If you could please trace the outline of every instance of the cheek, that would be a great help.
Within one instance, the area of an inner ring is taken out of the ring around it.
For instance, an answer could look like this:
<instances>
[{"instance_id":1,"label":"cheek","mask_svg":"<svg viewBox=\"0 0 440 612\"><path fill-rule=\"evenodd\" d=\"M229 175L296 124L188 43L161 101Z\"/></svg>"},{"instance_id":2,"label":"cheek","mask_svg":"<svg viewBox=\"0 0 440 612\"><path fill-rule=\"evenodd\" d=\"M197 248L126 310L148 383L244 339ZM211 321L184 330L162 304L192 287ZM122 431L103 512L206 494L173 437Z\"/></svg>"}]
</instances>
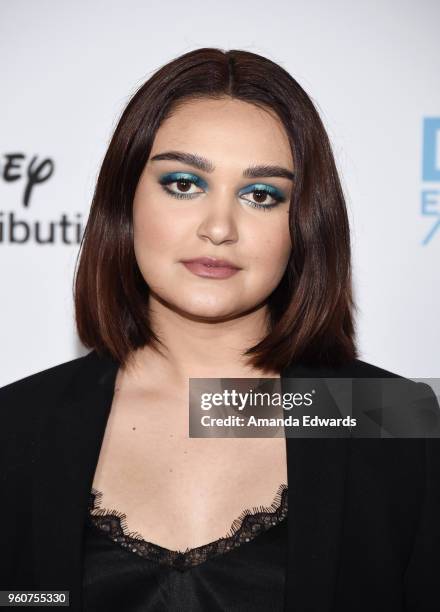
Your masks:
<instances>
[{"instance_id":1,"label":"cheek","mask_svg":"<svg viewBox=\"0 0 440 612\"><path fill-rule=\"evenodd\" d=\"M181 224L177 223L175 218L167 213L166 209L153 204L142 205L136 202L133 211L133 223L134 245L137 256L145 258L147 252L149 257L154 258L162 253L165 254L175 249L179 242L179 237L182 231Z\"/></svg>"},{"instance_id":2,"label":"cheek","mask_svg":"<svg viewBox=\"0 0 440 612\"><path fill-rule=\"evenodd\" d=\"M176 250L176 246L179 242L178 230L175 224L168 221L164 216L144 207L133 211L133 241L135 257L143 278L150 288L159 291L163 283L164 273Z\"/></svg>"},{"instance_id":3,"label":"cheek","mask_svg":"<svg viewBox=\"0 0 440 612\"><path fill-rule=\"evenodd\" d=\"M276 220L266 223L264 229L261 225L254 229L253 235L249 237L252 244L253 259L257 267L255 268L264 271L264 276L275 281L281 279L288 261L291 251L291 241L288 224L283 217L283 222Z\"/></svg>"}]
</instances>

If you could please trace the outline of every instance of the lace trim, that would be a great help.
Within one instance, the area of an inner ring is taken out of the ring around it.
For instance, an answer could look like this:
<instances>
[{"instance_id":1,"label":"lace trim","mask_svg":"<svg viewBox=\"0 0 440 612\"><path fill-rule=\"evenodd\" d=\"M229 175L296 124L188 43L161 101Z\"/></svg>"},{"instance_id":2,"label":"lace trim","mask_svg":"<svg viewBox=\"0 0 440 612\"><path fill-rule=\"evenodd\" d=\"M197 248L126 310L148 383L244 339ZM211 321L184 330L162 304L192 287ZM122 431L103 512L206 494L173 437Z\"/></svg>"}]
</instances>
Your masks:
<instances>
[{"instance_id":1,"label":"lace trim","mask_svg":"<svg viewBox=\"0 0 440 612\"><path fill-rule=\"evenodd\" d=\"M230 530L226 536L212 542L193 548L188 548L184 550L171 550L154 543L144 540L138 532L128 531L125 514L116 510L109 510L98 507L103 494L97 490L93 488L89 496L88 518L95 526L124 548L150 560L182 570L202 563L210 558L227 552L255 538L256 536L282 521L287 515L287 495L288 489L286 484L281 484L271 505L267 507L262 506L246 509L233 521Z\"/></svg>"}]
</instances>

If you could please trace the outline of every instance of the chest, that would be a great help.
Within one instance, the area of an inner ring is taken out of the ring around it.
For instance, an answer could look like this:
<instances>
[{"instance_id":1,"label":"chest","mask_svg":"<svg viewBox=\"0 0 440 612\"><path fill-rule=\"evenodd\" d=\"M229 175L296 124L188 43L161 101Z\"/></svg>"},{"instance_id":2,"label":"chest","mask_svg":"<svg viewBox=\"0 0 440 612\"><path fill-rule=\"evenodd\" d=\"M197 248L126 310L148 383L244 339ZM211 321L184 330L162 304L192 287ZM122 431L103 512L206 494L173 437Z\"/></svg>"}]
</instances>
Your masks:
<instances>
[{"instance_id":1,"label":"chest","mask_svg":"<svg viewBox=\"0 0 440 612\"><path fill-rule=\"evenodd\" d=\"M244 510L273 504L280 484L287 483L286 438L188 438L188 407L179 395L115 393L93 481L93 488L101 493L101 507L125 513L128 530L138 532L144 539L174 550L178 548L195 547L225 536L233 523Z\"/></svg>"}]
</instances>

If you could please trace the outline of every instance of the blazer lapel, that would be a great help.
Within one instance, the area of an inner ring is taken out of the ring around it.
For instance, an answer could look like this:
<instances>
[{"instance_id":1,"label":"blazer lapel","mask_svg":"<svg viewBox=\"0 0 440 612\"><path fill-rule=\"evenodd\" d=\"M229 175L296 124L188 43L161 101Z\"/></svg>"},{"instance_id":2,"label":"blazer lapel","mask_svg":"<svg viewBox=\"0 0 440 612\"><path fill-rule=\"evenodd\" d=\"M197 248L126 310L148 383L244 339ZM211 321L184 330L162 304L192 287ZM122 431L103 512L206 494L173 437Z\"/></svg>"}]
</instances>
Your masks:
<instances>
[{"instance_id":1,"label":"blazer lapel","mask_svg":"<svg viewBox=\"0 0 440 612\"><path fill-rule=\"evenodd\" d=\"M69 590L71 610L81 610L82 572L82 533L90 492L113 396L114 383L118 367L116 362L107 358L101 358L93 351L86 356L61 399L47 411L47 417L42 425L39 438L40 454L35 468L32 519L33 523L34 565L36 569L36 582L41 588ZM47 402L52 402L49 396Z\"/></svg>"},{"instance_id":2,"label":"blazer lapel","mask_svg":"<svg viewBox=\"0 0 440 612\"><path fill-rule=\"evenodd\" d=\"M333 594L336 585L343 521L344 486L348 460L349 439L341 437L337 438L320 438L286 437L288 485L288 552L284 610L288 612L327 612L333 609ZM313 369L299 364L282 371L281 378L314 378L335 376L333 372L323 368ZM330 413L341 416L325 383L321 383L319 378L317 382ZM350 375L339 370L337 377L342 377Z\"/></svg>"},{"instance_id":3,"label":"blazer lapel","mask_svg":"<svg viewBox=\"0 0 440 612\"><path fill-rule=\"evenodd\" d=\"M81 610L83 531L90 491L111 407L118 364L110 357L100 357L93 350L83 360L62 398L55 400L47 399L49 407L39 433L40 455L34 468L32 520L33 548L36 583L40 588L70 590L70 605L72 610ZM288 485L288 553L284 608L286 612L325 612L330 610L338 566L344 493L344 483L348 458L348 439L302 438L286 438ZM326 376L299 364L282 371L281 378L292 377ZM328 401L333 401L329 393Z\"/></svg>"}]
</instances>

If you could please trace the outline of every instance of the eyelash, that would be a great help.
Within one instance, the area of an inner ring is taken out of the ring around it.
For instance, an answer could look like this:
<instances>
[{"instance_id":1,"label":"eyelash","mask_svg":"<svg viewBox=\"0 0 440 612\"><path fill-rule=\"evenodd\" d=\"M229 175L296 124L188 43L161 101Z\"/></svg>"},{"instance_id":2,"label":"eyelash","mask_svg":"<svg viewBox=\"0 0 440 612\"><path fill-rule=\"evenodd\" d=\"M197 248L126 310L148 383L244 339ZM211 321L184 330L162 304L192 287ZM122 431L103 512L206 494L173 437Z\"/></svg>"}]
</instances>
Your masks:
<instances>
[{"instance_id":1,"label":"eyelash","mask_svg":"<svg viewBox=\"0 0 440 612\"><path fill-rule=\"evenodd\" d=\"M192 199L198 194L190 194L175 192L166 187L171 184L183 181L199 186L201 181L196 176L194 179L186 177L178 178L167 178L165 177L160 180L160 183L166 193L178 199ZM268 211L285 201L285 197L276 192L266 188L267 189L254 189L245 193L252 193L257 191L266 193L277 201L273 204L261 204L247 200L246 201L251 207Z\"/></svg>"}]
</instances>

